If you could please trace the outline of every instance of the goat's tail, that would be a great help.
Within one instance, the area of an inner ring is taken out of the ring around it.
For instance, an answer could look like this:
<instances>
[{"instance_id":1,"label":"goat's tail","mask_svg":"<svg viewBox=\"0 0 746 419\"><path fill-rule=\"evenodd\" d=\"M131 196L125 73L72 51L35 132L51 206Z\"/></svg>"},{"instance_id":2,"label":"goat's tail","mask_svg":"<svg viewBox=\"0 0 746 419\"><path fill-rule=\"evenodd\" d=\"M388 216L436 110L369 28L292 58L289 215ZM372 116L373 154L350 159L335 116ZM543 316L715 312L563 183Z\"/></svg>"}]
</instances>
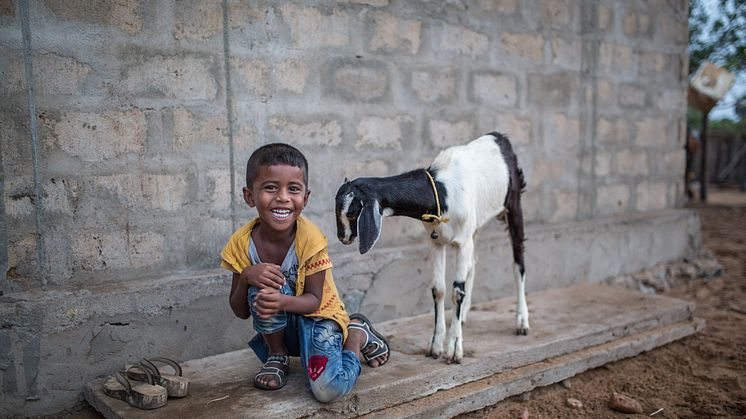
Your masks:
<instances>
[{"instance_id":1,"label":"goat's tail","mask_svg":"<svg viewBox=\"0 0 746 419\"><path fill-rule=\"evenodd\" d=\"M514 263L519 267L521 276L525 273L524 256L524 240L525 242L523 215L521 204L521 194L526 190L526 185L522 169L519 167L517 158L507 137L497 132L492 132L496 142L500 148L503 157L508 168L509 176L509 183L504 205L505 209L505 218L510 236L513 250Z\"/></svg>"}]
</instances>

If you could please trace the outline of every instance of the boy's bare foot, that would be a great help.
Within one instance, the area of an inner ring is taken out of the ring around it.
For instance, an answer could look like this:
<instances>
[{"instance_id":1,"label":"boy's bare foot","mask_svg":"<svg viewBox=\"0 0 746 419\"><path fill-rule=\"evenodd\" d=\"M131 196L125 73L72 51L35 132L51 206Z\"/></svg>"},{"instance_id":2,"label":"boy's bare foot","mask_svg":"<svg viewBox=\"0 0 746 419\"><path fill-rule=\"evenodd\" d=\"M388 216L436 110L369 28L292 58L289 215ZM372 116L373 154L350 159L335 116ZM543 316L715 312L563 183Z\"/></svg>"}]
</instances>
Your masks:
<instances>
[{"instance_id":1,"label":"boy's bare foot","mask_svg":"<svg viewBox=\"0 0 746 419\"><path fill-rule=\"evenodd\" d=\"M289 370L289 357L286 355L270 355L261 369L256 375L254 379L254 383L257 388L268 390L275 390L283 387L287 382L286 376Z\"/></svg>"},{"instance_id":2,"label":"boy's bare foot","mask_svg":"<svg viewBox=\"0 0 746 419\"><path fill-rule=\"evenodd\" d=\"M376 331L371 325L369 320L360 314L352 314L351 321L348 331L349 335L348 340L353 349L362 354L368 365L373 368L379 367L388 362L390 350L384 336Z\"/></svg>"}]
</instances>

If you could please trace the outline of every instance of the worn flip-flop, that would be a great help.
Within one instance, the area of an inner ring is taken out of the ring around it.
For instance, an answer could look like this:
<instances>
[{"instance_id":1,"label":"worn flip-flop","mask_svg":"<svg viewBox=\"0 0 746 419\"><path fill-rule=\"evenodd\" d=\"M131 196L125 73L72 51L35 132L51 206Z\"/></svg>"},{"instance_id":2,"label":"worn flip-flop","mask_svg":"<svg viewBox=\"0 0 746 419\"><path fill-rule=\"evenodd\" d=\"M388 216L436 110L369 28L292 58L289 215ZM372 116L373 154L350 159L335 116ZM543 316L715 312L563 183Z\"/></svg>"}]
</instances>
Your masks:
<instances>
[{"instance_id":1,"label":"worn flip-flop","mask_svg":"<svg viewBox=\"0 0 746 419\"><path fill-rule=\"evenodd\" d=\"M277 390L285 386L287 382L286 376L289 370L289 356L283 355L270 355L258 373L255 375L254 382L255 387L266 390ZM260 383L258 379L267 376L275 376L278 381L278 387L271 387L265 384ZM268 365L271 363L280 364L280 368Z\"/></svg>"},{"instance_id":2,"label":"worn flip-flop","mask_svg":"<svg viewBox=\"0 0 746 419\"><path fill-rule=\"evenodd\" d=\"M160 357L153 357L151 358L144 358L140 363L136 364L139 368L129 370L128 375L129 378L140 381L146 381L146 372L153 376L154 383L166 388L169 397L179 398L187 396L189 387L189 379L182 376L182 370L180 365L175 361L168 358ZM173 369L173 374L165 373L154 364L165 364Z\"/></svg>"},{"instance_id":3,"label":"worn flip-flop","mask_svg":"<svg viewBox=\"0 0 746 419\"><path fill-rule=\"evenodd\" d=\"M370 321L363 315L359 313L355 313L350 316L350 320L358 320L362 323L350 323L348 329L356 329L364 332L366 336L366 340L361 352L367 364L371 366L372 361L376 358L389 353L390 352L388 343L384 336L373 328ZM378 363L378 367L384 365L388 360L388 359L382 363Z\"/></svg>"},{"instance_id":4,"label":"worn flip-flop","mask_svg":"<svg viewBox=\"0 0 746 419\"><path fill-rule=\"evenodd\" d=\"M167 401L167 391L164 387L154 384L153 378L148 371L144 370L134 365L129 367L123 372L116 372L114 376L105 381L103 387L103 392L109 396L126 402L134 407L147 410L161 407L165 405ZM131 382L126 376L135 369L141 370L144 374L146 378L146 382L135 381Z\"/></svg>"}]
</instances>

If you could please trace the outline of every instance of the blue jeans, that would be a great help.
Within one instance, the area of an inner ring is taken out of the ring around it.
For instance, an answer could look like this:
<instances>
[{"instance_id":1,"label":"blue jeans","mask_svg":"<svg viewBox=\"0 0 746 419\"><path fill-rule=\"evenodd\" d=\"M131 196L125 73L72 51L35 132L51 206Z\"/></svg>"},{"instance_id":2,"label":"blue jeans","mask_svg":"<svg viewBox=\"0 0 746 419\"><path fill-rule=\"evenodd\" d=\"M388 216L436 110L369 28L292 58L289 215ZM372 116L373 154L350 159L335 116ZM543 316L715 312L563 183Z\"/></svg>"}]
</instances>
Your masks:
<instances>
[{"instance_id":1,"label":"blue jeans","mask_svg":"<svg viewBox=\"0 0 746 419\"><path fill-rule=\"evenodd\" d=\"M357 355L353 351L343 350L343 334L339 325L333 320L316 320L310 317L289 313L284 313L267 321L258 320L252 308L252 314L256 328L257 323L266 326L265 322L269 322L270 330L280 325L274 332L285 329L284 338L285 344L291 356L299 356L308 381L311 392L319 402L330 402L338 400L348 394L352 389L361 371L361 365ZM266 362L269 352L261 333L273 333L257 331L257 335L248 343L262 363ZM250 305L253 300L250 289Z\"/></svg>"}]
</instances>

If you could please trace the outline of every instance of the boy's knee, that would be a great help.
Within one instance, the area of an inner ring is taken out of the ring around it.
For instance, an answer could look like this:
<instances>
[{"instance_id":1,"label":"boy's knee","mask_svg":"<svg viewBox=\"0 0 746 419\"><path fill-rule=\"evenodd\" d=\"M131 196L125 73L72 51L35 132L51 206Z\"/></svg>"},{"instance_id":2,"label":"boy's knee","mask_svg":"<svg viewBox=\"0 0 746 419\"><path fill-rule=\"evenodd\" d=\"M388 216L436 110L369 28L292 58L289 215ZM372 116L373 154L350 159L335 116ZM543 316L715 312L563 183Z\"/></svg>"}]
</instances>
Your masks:
<instances>
[{"instance_id":1,"label":"boy's knee","mask_svg":"<svg viewBox=\"0 0 746 419\"><path fill-rule=\"evenodd\" d=\"M324 381L311 381L310 388L316 400L323 403L329 403L338 400L346 395L348 393L344 389L334 385L332 383Z\"/></svg>"}]
</instances>

